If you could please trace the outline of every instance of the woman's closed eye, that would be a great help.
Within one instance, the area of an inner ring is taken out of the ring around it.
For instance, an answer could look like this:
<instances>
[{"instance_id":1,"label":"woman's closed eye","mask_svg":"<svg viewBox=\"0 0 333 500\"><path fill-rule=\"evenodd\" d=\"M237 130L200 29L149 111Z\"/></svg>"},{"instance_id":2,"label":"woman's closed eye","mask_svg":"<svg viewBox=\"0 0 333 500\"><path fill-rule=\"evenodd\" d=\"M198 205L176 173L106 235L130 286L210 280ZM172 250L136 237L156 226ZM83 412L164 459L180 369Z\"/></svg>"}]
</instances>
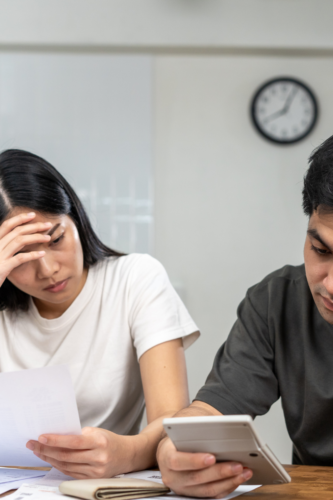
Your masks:
<instances>
[{"instance_id":1,"label":"woman's closed eye","mask_svg":"<svg viewBox=\"0 0 333 500\"><path fill-rule=\"evenodd\" d=\"M52 241L51 240L51 245L57 244L63 239L64 235L64 233L61 234L61 235Z\"/></svg>"}]
</instances>

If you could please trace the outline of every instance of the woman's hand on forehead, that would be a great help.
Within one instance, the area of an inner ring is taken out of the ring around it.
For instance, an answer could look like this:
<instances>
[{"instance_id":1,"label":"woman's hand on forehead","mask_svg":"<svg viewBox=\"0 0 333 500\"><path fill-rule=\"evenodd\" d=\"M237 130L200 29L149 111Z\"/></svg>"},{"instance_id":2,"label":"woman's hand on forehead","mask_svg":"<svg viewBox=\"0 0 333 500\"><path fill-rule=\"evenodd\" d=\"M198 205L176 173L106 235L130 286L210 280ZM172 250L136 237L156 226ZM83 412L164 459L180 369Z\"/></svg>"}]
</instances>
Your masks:
<instances>
[{"instance_id":1,"label":"woman's hand on forehead","mask_svg":"<svg viewBox=\"0 0 333 500\"><path fill-rule=\"evenodd\" d=\"M0 227L0 287L10 273L16 268L25 263L39 259L45 255L45 251L38 251L22 252L22 250L30 245L42 244L49 242L51 237L49 234L45 234L52 226L52 222L35 222L36 213L32 212L20 213L5 220Z\"/></svg>"}]
</instances>

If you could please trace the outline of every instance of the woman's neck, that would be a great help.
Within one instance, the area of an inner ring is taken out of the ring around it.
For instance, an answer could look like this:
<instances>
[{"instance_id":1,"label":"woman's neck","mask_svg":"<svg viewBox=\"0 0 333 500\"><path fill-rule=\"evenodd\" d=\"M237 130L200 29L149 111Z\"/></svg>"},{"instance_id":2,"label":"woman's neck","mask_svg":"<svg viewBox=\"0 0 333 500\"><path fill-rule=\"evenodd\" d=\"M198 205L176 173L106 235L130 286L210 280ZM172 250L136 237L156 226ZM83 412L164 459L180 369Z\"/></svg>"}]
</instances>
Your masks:
<instances>
[{"instance_id":1,"label":"woman's neck","mask_svg":"<svg viewBox=\"0 0 333 500\"><path fill-rule=\"evenodd\" d=\"M41 300L37 298L33 297L34 303L41 317L48 319L54 319L58 318L68 309L78 296L82 290L86 282L87 277L88 273L88 269L84 269L82 274L82 278L79 286L73 295L67 300L63 302L59 303L53 303Z\"/></svg>"}]
</instances>

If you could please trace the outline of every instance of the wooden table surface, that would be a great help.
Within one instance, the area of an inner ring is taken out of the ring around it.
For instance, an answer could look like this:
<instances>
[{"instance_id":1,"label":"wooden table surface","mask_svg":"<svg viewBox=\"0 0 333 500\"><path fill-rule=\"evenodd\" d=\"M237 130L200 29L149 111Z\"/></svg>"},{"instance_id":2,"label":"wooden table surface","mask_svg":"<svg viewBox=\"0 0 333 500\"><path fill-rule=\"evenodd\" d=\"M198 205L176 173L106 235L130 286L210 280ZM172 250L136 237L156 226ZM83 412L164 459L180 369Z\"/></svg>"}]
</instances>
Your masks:
<instances>
[{"instance_id":1,"label":"wooden table surface","mask_svg":"<svg viewBox=\"0 0 333 500\"><path fill-rule=\"evenodd\" d=\"M333 500L333 467L302 466L294 465L286 465L285 467L292 479L291 484L263 486L251 492L235 498L253 500ZM34 468L38 470L50 470L47 468ZM0 495L0 497L5 496L13 491Z\"/></svg>"},{"instance_id":2,"label":"wooden table surface","mask_svg":"<svg viewBox=\"0 0 333 500\"><path fill-rule=\"evenodd\" d=\"M302 500L333 500L333 467L326 467L290 465L286 465L285 468L292 478L292 482L287 484L264 486L241 496L240 499L259 500L289 500L293 499Z\"/></svg>"}]
</instances>

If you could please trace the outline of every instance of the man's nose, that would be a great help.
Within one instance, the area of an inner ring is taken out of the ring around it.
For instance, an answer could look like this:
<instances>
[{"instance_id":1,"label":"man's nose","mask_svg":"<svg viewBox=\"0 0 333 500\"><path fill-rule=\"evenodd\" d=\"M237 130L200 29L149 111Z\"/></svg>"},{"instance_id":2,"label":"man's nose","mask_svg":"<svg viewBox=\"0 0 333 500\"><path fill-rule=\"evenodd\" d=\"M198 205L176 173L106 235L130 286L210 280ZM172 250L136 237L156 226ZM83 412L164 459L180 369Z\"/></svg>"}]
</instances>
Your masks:
<instances>
[{"instance_id":1,"label":"man's nose","mask_svg":"<svg viewBox=\"0 0 333 500\"><path fill-rule=\"evenodd\" d=\"M324 285L326 290L330 296L331 299L333 299L333 262L329 267L327 271L327 274L323 282Z\"/></svg>"},{"instance_id":2,"label":"man's nose","mask_svg":"<svg viewBox=\"0 0 333 500\"><path fill-rule=\"evenodd\" d=\"M37 271L37 275L39 279L51 278L54 274L58 272L60 266L59 265L52 257L47 251L46 254L36 262L36 263L38 267Z\"/></svg>"}]
</instances>

